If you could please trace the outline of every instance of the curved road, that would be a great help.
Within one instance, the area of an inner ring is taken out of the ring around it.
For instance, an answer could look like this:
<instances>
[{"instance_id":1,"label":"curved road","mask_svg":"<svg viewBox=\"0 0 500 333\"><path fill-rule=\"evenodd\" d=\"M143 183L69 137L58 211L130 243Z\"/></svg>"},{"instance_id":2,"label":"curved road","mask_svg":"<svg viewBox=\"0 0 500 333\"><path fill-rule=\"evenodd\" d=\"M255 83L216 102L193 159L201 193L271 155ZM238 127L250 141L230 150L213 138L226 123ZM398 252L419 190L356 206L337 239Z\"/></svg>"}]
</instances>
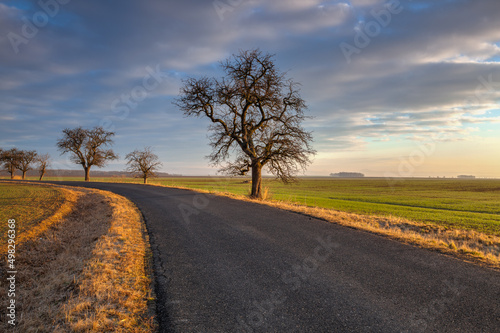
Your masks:
<instances>
[{"instance_id":1,"label":"curved road","mask_svg":"<svg viewBox=\"0 0 500 333\"><path fill-rule=\"evenodd\" d=\"M162 332L455 332L500 332L500 272L480 267L432 252L403 244L361 231L340 226L309 217L256 204L184 190L142 185L97 183L56 182L60 184L84 186L107 190L127 197L137 205L144 215L153 251L158 315Z\"/></svg>"}]
</instances>

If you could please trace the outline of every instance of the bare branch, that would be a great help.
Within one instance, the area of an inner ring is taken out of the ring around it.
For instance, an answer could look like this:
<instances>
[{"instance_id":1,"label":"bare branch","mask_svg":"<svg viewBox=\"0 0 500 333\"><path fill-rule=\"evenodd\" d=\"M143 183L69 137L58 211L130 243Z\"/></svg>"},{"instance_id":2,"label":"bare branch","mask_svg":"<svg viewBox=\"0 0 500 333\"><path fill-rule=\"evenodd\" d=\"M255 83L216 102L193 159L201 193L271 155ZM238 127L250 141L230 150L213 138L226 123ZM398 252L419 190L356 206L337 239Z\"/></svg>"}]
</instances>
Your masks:
<instances>
[{"instance_id":1,"label":"bare branch","mask_svg":"<svg viewBox=\"0 0 500 333\"><path fill-rule=\"evenodd\" d=\"M259 176L255 179L259 184L253 184L252 195L258 197L260 191L260 173L263 167L285 182L291 181L300 170L304 170L310 162L310 157L316 153L311 147L312 135L300 126L305 119L304 112L306 105L299 93L299 84L289 79L275 67L273 55L263 53L259 50L243 51L220 63L221 67L226 75L223 79L206 78L186 80L175 103L187 116L206 116L213 124L209 127L212 152L208 157L213 164L221 166L221 171L233 174L246 174L250 169Z\"/></svg>"},{"instance_id":2,"label":"bare branch","mask_svg":"<svg viewBox=\"0 0 500 333\"><path fill-rule=\"evenodd\" d=\"M48 154L44 154L42 155L38 155L37 160L36 158L38 173L39 171L39 180L42 180L45 174L47 169L50 164L50 155Z\"/></svg>"},{"instance_id":3,"label":"bare branch","mask_svg":"<svg viewBox=\"0 0 500 333\"><path fill-rule=\"evenodd\" d=\"M85 180L89 181L89 171L92 166L102 167L106 165L108 161L116 159L119 157L110 149L103 149L103 147L110 146L114 143L111 138L116 133L107 131L100 127L95 127L90 130L80 127L73 129L64 129L63 131L64 137L58 140L57 145L62 154L68 153L72 153L71 159L74 163L82 165L86 173Z\"/></svg>"},{"instance_id":4,"label":"bare branch","mask_svg":"<svg viewBox=\"0 0 500 333\"><path fill-rule=\"evenodd\" d=\"M21 151L15 148L13 148L9 150L1 150L0 153L0 162L2 165L3 169L9 173L12 179L14 178L15 172L18 167L20 163L20 157Z\"/></svg>"},{"instance_id":5,"label":"bare branch","mask_svg":"<svg viewBox=\"0 0 500 333\"><path fill-rule=\"evenodd\" d=\"M21 150L23 151L19 151L17 158L17 163L16 168L22 172L22 178L24 181L27 171L31 170L32 164L32 163L36 161L37 155L36 151L29 151Z\"/></svg>"},{"instance_id":6,"label":"bare branch","mask_svg":"<svg viewBox=\"0 0 500 333\"><path fill-rule=\"evenodd\" d=\"M153 153L151 147L145 147L143 151L136 150L126 155L127 162L128 168L127 166L126 171L133 173L136 177L144 179L144 183L147 184L147 179L153 177L157 177L155 172L159 170L162 165L157 155Z\"/></svg>"}]
</instances>

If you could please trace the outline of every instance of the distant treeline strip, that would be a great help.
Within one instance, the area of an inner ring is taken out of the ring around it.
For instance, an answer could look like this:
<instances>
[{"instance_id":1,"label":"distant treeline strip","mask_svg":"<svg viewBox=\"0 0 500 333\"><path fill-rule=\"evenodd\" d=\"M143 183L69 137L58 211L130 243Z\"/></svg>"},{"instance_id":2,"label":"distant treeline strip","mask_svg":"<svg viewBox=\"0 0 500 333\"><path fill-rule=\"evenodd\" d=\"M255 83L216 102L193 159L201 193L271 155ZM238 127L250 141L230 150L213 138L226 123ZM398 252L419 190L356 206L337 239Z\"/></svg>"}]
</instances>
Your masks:
<instances>
[{"instance_id":1,"label":"distant treeline strip","mask_svg":"<svg viewBox=\"0 0 500 333\"><path fill-rule=\"evenodd\" d=\"M84 171L80 169L81 170L56 169L48 169L45 175L47 177L80 177L84 176ZM101 171L97 170L93 171L91 169L90 174L93 177L130 177L130 172L122 171ZM176 174L171 174L163 172L157 172L157 177L166 177L181 176ZM38 170L30 170L25 174L29 177L34 177L38 176ZM0 177L6 177L10 176L6 171L2 170L0 172Z\"/></svg>"}]
</instances>

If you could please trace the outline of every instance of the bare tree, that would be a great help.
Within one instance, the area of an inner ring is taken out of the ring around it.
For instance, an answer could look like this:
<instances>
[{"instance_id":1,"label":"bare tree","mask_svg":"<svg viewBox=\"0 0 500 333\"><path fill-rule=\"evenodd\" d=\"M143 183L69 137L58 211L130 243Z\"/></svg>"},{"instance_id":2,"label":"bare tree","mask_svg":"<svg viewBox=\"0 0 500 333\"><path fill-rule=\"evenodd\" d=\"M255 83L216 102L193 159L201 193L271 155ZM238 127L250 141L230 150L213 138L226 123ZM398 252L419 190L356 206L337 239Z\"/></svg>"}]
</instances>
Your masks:
<instances>
[{"instance_id":1,"label":"bare tree","mask_svg":"<svg viewBox=\"0 0 500 333\"><path fill-rule=\"evenodd\" d=\"M119 157L110 149L102 148L113 144L111 137L115 135L115 132L106 131L101 127L95 127L92 129L84 129L80 127L73 129L64 129L63 131L64 137L58 140L57 145L58 149L64 154L68 152L72 153L71 158L74 163L82 165L85 172L85 181L90 181L90 169L92 166L101 167L105 166L108 161L116 159Z\"/></svg>"},{"instance_id":2,"label":"bare tree","mask_svg":"<svg viewBox=\"0 0 500 333\"><path fill-rule=\"evenodd\" d=\"M306 106L298 91L298 84L289 79L275 67L273 55L265 54L258 50L250 51L243 51L219 63L227 76L221 79L203 77L199 79L191 78L185 80L179 97L174 103L188 116L206 116L212 123L209 129L211 131L210 144L213 150L209 158L214 165L222 166L221 171L235 175L244 175L251 170L252 178L252 186L251 197L261 198L261 175L263 167L286 183L295 180L294 176L301 170L305 170L315 152L311 147L312 135L300 126L305 117L304 112Z\"/></svg>"},{"instance_id":3,"label":"bare tree","mask_svg":"<svg viewBox=\"0 0 500 333\"><path fill-rule=\"evenodd\" d=\"M22 172L22 179L25 180L26 172L32 169L32 165L36 160L37 156L37 152L33 150L34 151L21 150L19 153L18 158L18 162L16 168Z\"/></svg>"},{"instance_id":4,"label":"bare tree","mask_svg":"<svg viewBox=\"0 0 500 333\"><path fill-rule=\"evenodd\" d=\"M136 150L126 155L127 163L128 167L127 167L126 171L136 174L136 177L144 179L144 184L147 184L147 179L152 177L156 177L155 172L160 168L162 164L159 159L157 155L153 153L151 147L145 147L143 151Z\"/></svg>"},{"instance_id":5,"label":"bare tree","mask_svg":"<svg viewBox=\"0 0 500 333\"><path fill-rule=\"evenodd\" d=\"M0 153L0 161L4 170L6 170L10 175L11 179L14 179L16 169L17 169L19 164L20 150L16 149L17 148L13 148L9 150L1 150Z\"/></svg>"},{"instance_id":6,"label":"bare tree","mask_svg":"<svg viewBox=\"0 0 500 333\"><path fill-rule=\"evenodd\" d=\"M41 181L43 178L46 172L46 170L50 164L50 155L48 154L42 154L44 155L39 155L37 158L37 168L39 172L39 180Z\"/></svg>"}]
</instances>

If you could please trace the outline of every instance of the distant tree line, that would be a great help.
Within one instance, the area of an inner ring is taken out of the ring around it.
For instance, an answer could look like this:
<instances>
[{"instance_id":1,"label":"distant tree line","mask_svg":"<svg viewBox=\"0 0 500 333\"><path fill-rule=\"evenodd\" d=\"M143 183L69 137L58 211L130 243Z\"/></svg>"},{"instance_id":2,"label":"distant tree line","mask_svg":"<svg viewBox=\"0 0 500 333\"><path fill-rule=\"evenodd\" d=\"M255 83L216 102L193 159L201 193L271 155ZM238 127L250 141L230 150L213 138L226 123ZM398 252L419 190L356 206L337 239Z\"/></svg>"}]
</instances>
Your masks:
<instances>
[{"instance_id":1,"label":"distant tree line","mask_svg":"<svg viewBox=\"0 0 500 333\"><path fill-rule=\"evenodd\" d=\"M95 127L92 129L85 129L81 127L71 129L64 129L62 138L57 141L57 146L62 154L70 153L73 162L82 166L85 173L85 181L90 181L90 170L92 166L103 167L110 161L119 158L112 149L106 148L112 145L112 137L116 134L105 130L101 127ZM16 148L5 150L0 148L0 160L1 168L10 174L11 179L15 179L15 174L18 169L22 172L22 179L25 180L27 172L34 169L38 170L39 176L39 180L42 180L50 164L50 154L40 154L33 150L20 150ZM136 150L126 155L127 165L126 171L133 174L134 177L138 177L143 179L146 185L148 178L157 176L157 172L162 164L156 154L154 154L151 147L145 147L144 150Z\"/></svg>"},{"instance_id":2,"label":"distant tree line","mask_svg":"<svg viewBox=\"0 0 500 333\"><path fill-rule=\"evenodd\" d=\"M365 175L363 173L353 172L340 172L338 173L331 173L330 175L331 177L350 178L363 178Z\"/></svg>"},{"instance_id":3,"label":"distant tree line","mask_svg":"<svg viewBox=\"0 0 500 333\"><path fill-rule=\"evenodd\" d=\"M39 175L39 180L42 180L50 163L50 155L46 154L40 154L33 150L20 150L16 148L13 148L6 150L0 148L0 162L1 168L10 174L11 179L15 179L15 174L17 170L21 171L23 181L26 177L26 173L34 168L38 169Z\"/></svg>"}]
</instances>

